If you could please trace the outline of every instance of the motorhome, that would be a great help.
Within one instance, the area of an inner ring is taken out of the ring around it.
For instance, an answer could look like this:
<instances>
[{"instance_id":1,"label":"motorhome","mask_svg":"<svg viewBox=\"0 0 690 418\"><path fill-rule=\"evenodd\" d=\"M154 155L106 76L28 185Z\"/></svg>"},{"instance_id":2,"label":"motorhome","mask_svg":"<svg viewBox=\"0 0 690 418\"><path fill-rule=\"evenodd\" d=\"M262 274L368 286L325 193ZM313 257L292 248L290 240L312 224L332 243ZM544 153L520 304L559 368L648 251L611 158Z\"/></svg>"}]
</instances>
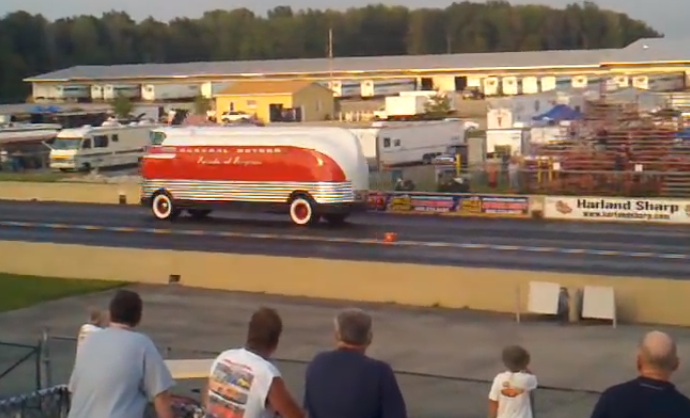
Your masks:
<instances>
[{"instance_id":1,"label":"motorhome","mask_svg":"<svg viewBox=\"0 0 690 418\"><path fill-rule=\"evenodd\" d=\"M350 129L360 141L365 156L371 166L396 166L420 164L431 164L434 158L446 152L448 147L465 144L467 131L474 128L477 124L469 124L460 120L447 120L449 121L409 122L379 122L368 128L356 128Z\"/></svg>"},{"instance_id":2,"label":"motorhome","mask_svg":"<svg viewBox=\"0 0 690 418\"><path fill-rule=\"evenodd\" d=\"M357 138L348 129L319 127L218 127L176 127L162 128L152 131L152 146L142 160L142 204L150 208L154 217L160 220L171 220L186 212L194 217L205 217L214 209L227 208L239 210L287 213L295 225L313 225L322 218L331 223L343 222L353 211L365 210L368 193L368 167Z\"/></svg>"},{"instance_id":3,"label":"motorhome","mask_svg":"<svg viewBox=\"0 0 690 418\"><path fill-rule=\"evenodd\" d=\"M87 125L79 128L65 129L59 132L55 140L47 146L51 147L50 156L50 168L64 171L75 171L133 165L137 164L144 154L150 140L150 132L156 125L147 123L137 122L127 125L122 125L113 121L107 121L96 127Z\"/></svg>"}]
</instances>

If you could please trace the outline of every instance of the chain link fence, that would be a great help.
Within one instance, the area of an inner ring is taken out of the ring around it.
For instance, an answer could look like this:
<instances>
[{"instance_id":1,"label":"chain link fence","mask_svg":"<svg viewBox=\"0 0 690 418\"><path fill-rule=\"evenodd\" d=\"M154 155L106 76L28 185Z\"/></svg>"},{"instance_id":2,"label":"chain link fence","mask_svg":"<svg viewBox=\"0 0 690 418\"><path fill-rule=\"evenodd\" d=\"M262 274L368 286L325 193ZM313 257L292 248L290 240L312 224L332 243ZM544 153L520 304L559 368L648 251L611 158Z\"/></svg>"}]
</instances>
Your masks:
<instances>
[{"instance_id":1,"label":"chain link fence","mask_svg":"<svg viewBox=\"0 0 690 418\"><path fill-rule=\"evenodd\" d=\"M442 376L402 371L397 371L396 375L408 407L409 416L413 418L443 418L451 416L461 416L465 418L486 418L490 380L473 379L451 376ZM76 347L76 338L49 335L40 347L39 360L32 363L39 371L43 370L40 381L50 389L40 390L29 395L12 398L0 402L0 418L59 418L66 417L66 411L70 408L65 386L56 386L67 382L72 369ZM599 395L597 391L572 390L567 388L541 387L535 393L536 415L552 418L565 418L584 417L589 415ZM199 394L206 384L205 379L186 379L177 381L174 400L176 416L182 418L192 418L200 416L201 412L198 408ZM275 362L293 395L299 400L303 398L306 361L279 359ZM165 359L200 359L215 358L217 352L164 347L159 349ZM22 372L35 376L37 372L28 368ZM154 409L150 407L146 417L155 417ZM0 379L0 388L5 384Z\"/></svg>"}]
</instances>

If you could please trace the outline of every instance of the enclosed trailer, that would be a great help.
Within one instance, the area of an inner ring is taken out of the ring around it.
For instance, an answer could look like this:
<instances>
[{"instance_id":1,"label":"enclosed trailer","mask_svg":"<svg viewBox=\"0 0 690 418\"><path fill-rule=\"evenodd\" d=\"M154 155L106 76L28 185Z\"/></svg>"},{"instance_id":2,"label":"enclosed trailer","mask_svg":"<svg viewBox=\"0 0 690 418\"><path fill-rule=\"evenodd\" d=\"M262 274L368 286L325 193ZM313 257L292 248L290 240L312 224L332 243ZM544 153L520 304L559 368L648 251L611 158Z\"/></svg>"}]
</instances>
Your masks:
<instances>
[{"instance_id":1,"label":"enclosed trailer","mask_svg":"<svg viewBox=\"0 0 690 418\"><path fill-rule=\"evenodd\" d=\"M201 84L182 83L177 84L146 84L141 86L141 96L144 101L159 101L182 100L187 100L195 98L201 95Z\"/></svg>"},{"instance_id":2,"label":"enclosed trailer","mask_svg":"<svg viewBox=\"0 0 690 418\"><path fill-rule=\"evenodd\" d=\"M418 163L429 164L433 161L433 158L444 153L451 146L464 144L465 132L465 124L460 121L442 121L440 122L433 122L406 124L394 124L384 125L377 134L377 141L378 163L383 166L390 166L414 164Z\"/></svg>"},{"instance_id":3,"label":"enclosed trailer","mask_svg":"<svg viewBox=\"0 0 690 418\"><path fill-rule=\"evenodd\" d=\"M98 85L94 84L96 85L91 85L90 90L91 88L91 100L94 101L100 101L104 100L104 86L102 85Z\"/></svg>"},{"instance_id":4,"label":"enclosed trailer","mask_svg":"<svg viewBox=\"0 0 690 418\"><path fill-rule=\"evenodd\" d=\"M386 79L384 80L366 80L361 83L361 96L365 98L379 97L396 95L405 91L416 90L417 84L415 79Z\"/></svg>"},{"instance_id":5,"label":"enclosed trailer","mask_svg":"<svg viewBox=\"0 0 690 418\"><path fill-rule=\"evenodd\" d=\"M103 96L104 100L114 100L120 97L131 99L140 98L141 96L141 85L135 84L109 84L104 86L103 92Z\"/></svg>"},{"instance_id":6,"label":"enclosed trailer","mask_svg":"<svg viewBox=\"0 0 690 418\"><path fill-rule=\"evenodd\" d=\"M234 83L230 82L206 82L201 85L201 96L207 99L211 99L221 92L229 87L229 86Z\"/></svg>"}]
</instances>

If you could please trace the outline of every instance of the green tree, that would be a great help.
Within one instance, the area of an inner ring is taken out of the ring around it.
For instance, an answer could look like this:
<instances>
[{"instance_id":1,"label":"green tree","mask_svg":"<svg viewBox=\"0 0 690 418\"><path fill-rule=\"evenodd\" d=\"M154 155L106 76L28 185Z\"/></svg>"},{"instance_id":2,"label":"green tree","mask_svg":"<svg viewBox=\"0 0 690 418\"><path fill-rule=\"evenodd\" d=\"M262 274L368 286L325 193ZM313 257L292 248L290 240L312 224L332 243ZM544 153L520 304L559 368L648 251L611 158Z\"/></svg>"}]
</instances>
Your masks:
<instances>
[{"instance_id":1,"label":"green tree","mask_svg":"<svg viewBox=\"0 0 690 418\"><path fill-rule=\"evenodd\" d=\"M112 102L112 109L116 116L123 119L128 118L131 114L133 110L133 103L127 98L123 96L119 96Z\"/></svg>"},{"instance_id":2,"label":"green tree","mask_svg":"<svg viewBox=\"0 0 690 418\"><path fill-rule=\"evenodd\" d=\"M431 97L429 101L425 105L425 111L428 116L438 118L448 116L452 111L452 107L451 98L444 94L438 92L435 96Z\"/></svg>"},{"instance_id":3,"label":"green tree","mask_svg":"<svg viewBox=\"0 0 690 418\"><path fill-rule=\"evenodd\" d=\"M21 11L8 14L0 19L0 99L21 101L29 92L29 86L21 79L50 71L78 65L96 65L307 58L323 58L327 53L329 27L334 32L333 46L335 57L419 54L467 53L525 50L616 48L624 46L642 37L656 37L661 35L644 23L623 14L599 8L594 2L575 3L561 9L535 5L512 5L504 1L491 0L485 3L456 2L445 8L425 8L412 10L398 6L374 5L342 11L309 9L297 11L289 6L277 6L263 17L246 8L208 11L198 19L180 18L165 23L151 18L138 22L123 12L109 12L99 16L84 15L50 21L41 16Z\"/></svg>"}]
</instances>

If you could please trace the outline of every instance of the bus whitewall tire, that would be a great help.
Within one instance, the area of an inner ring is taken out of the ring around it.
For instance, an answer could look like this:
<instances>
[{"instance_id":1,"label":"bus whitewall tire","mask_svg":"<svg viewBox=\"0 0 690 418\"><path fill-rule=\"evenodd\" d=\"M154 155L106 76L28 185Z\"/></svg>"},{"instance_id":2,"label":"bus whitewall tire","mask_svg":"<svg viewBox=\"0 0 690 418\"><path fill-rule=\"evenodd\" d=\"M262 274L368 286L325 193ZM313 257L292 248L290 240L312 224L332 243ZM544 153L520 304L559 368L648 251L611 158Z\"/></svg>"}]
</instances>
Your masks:
<instances>
[{"instance_id":1,"label":"bus whitewall tire","mask_svg":"<svg viewBox=\"0 0 690 418\"><path fill-rule=\"evenodd\" d=\"M180 214L180 210L176 208L171 197L166 193L161 192L155 195L152 200L151 206L152 212L155 218L159 220L170 220L175 218Z\"/></svg>"},{"instance_id":2,"label":"bus whitewall tire","mask_svg":"<svg viewBox=\"0 0 690 418\"><path fill-rule=\"evenodd\" d=\"M309 198L302 196L298 196L291 200L290 205L289 214L292 221L294 223L301 226L308 225L319 220L319 216L314 213L314 206Z\"/></svg>"}]
</instances>

